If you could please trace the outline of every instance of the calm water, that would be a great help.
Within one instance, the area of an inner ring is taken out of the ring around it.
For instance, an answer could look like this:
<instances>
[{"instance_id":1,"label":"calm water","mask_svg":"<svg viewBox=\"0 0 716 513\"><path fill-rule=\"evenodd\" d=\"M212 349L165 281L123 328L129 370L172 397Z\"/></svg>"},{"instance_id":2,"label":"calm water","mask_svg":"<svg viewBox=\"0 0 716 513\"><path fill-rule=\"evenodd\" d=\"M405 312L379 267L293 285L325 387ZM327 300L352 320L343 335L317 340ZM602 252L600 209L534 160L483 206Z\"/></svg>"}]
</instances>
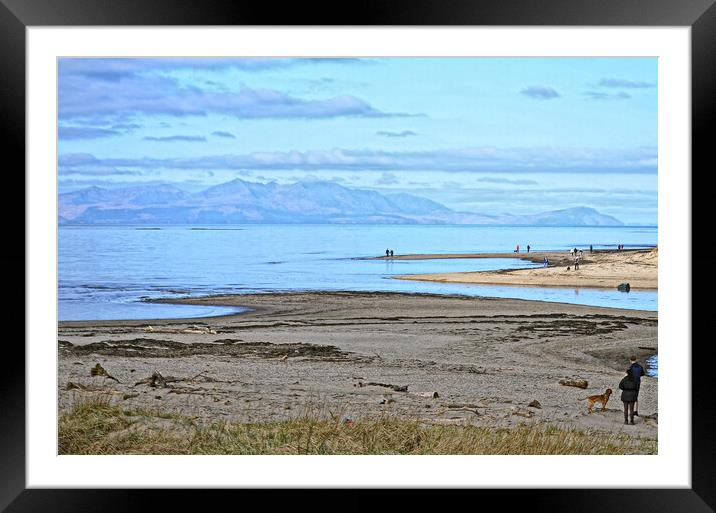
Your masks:
<instances>
[{"instance_id":1,"label":"calm water","mask_svg":"<svg viewBox=\"0 0 716 513\"><path fill-rule=\"evenodd\" d=\"M174 226L155 229L133 226L60 226L59 231L59 320L138 319L218 315L234 312L238 309L145 303L141 299L192 296L220 293L235 294L274 291L331 290L442 293L551 301L620 308L657 310L657 293L640 291L623 293L616 290L447 284L393 280L390 276L419 273L471 271L541 266L517 259L487 259L404 261L360 260L355 257L382 256L389 247L397 254L412 253L511 252L518 243L522 249L529 243L534 251L550 250L565 251L573 247L615 248L620 242L628 248L654 246L658 241L657 228L629 227L602 227L587 228L551 227L328 225L241 225L237 226Z\"/></svg>"}]
</instances>

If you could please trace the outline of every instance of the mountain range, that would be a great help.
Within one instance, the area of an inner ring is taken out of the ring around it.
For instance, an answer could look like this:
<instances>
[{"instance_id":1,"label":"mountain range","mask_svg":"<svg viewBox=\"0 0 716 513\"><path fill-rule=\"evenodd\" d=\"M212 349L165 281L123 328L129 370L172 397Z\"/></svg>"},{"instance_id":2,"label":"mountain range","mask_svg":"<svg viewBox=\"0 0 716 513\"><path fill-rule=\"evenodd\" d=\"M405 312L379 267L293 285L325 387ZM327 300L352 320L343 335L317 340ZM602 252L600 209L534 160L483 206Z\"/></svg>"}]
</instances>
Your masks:
<instances>
[{"instance_id":1,"label":"mountain range","mask_svg":"<svg viewBox=\"0 0 716 513\"><path fill-rule=\"evenodd\" d=\"M194 193L190 193L170 184L140 186L112 189L94 186L58 195L58 223L63 224L232 224L255 223L382 224L473 224L551 226L619 226L624 224L617 219L587 207L579 207L550 211L531 215L491 214L459 212L431 200L408 194L383 194L373 191L348 188L332 182L301 182L285 185L273 183L262 184L237 179Z\"/></svg>"}]
</instances>

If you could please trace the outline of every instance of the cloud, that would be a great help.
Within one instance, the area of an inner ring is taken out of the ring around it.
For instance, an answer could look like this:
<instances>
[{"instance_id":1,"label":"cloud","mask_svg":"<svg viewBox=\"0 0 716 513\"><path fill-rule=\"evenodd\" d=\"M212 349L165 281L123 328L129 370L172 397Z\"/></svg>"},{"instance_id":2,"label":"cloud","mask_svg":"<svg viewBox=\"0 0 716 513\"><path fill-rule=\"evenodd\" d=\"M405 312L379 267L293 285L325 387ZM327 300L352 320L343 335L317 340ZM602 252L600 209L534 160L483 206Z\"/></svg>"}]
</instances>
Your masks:
<instances>
[{"instance_id":1,"label":"cloud","mask_svg":"<svg viewBox=\"0 0 716 513\"><path fill-rule=\"evenodd\" d=\"M399 138L411 136L415 136L419 135L414 131L406 130L400 132L384 131L376 131L376 135L379 135L387 137L397 137Z\"/></svg>"},{"instance_id":2,"label":"cloud","mask_svg":"<svg viewBox=\"0 0 716 513\"><path fill-rule=\"evenodd\" d=\"M399 179L395 174L387 172L383 172L380 178L376 181L376 185L395 185L400 183Z\"/></svg>"},{"instance_id":3,"label":"cloud","mask_svg":"<svg viewBox=\"0 0 716 513\"><path fill-rule=\"evenodd\" d=\"M599 87L616 88L650 88L655 87L655 84L647 82L639 81L635 81L622 79L608 78L602 78L598 85Z\"/></svg>"},{"instance_id":4,"label":"cloud","mask_svg":"<svg viewBox=\"0 0 716 513\"><path fill-rule=\"evenodd\" d=\"M206 142L206 137L202 136L178 135L172 135L174 136L157 137L153 136L149 136L143 137L143 140L159 142Z\"/></svg>"},{"instance_id":5,"label":"cloud","mask_svg":"<svg viewBox=\"0 0 716 513\"><path fill-rule=\"evenodd\" d=\"M235 90L225 90L211 87L204 89L166 73L167 70L186 69L198 70L235 68L248 69L263 69L290 66L308 62L302 59L145 59L60 59L58 117L62 120L71 120L76 124L132 124L137 116L206 116L210 114L228 115L246 119L275 118L388 117L405 117L411 114L384 112L355 96L344 95L315 99L305 99L272 89L255 89L243 86ZM339 58L329 62L345 62ZM320 59L323 63L329 59Z\"/></svg>"},{"instance_id":6,"label":"cloud","mask_svg":"<svg viewBox=\"0 0 716 513\"><path fill-rule=\"evenodd\" d=\"M526 185L538 185L538 182L533 180L521 179L512 179L492 177L485 177L474 180L478 182L492 183L503 184Z\"/></svg>"},{"instance_id":7,"label":"cloud","mask_svg":"<svg viewBox=\"0 0 716 513\"><path fill-rule=\"evenodd\" d=\"M129 175L133 176L146 175L147 173L141 170L123 169L118 169L112 166L100 165L83 165L78 167L66 166L61 167L61 173L63 176L72 175L99 176L122 175Z\"/></svg>"},{"instance_id":8,"label":"cloud","mask_svg":"<svg viewBox=\"0 0 716 513\"><path fill-rule=\"evenodd\" d=\"M99 165L140 170L173 169L204 170L208 169L243 170L300 170L305 171L328 170L355 171L431 171L548 172L574 172L656 173L657 148L606 149L602 148L557 148L549 147L527 148L509 148L479 147L475 148L405 152L335 149L330 150L258 152L246 154L213 155L188 158L115 158L95 159L92 155L82 154L59 155L59 165L66 166Z\"/></svg>"},{"instance_id":9,"label":"cloud","mask_svg":"<svg viewBox=\"0 0 716 513\"><path fill-rule=\"evenodd\" d=\"M58 128L58 135L59 139L66 140L89 139L93 139L110 137L122 135L120 131L109 129L90 127L60 126Z\"/></svg>"},{"instance_id":10,"label":"cloud","mask_svg":"<svg viewBox=\"0 0 716 513\"><path fill-rule=\"evenodd\" d=\"M59 118L63 120L78 120L96 122L129 122L134 117L143 115L190 116L206 116L210 114L223 114L245 119L272 118L276 119L299 118L303 119L345 117L408 117L412 114L384 112L373 107L362 99L349 95L343 95L322 99L305 100L276 90L243 88L235 92L203 90L197 87L183 85L173 78L157 76L135 77L119 82L101 83L73 77L59 82Z\"/></svg>"},{"instance_id":11,"label":"cloud","mask_svg":"<svg viewBox=\"0 0 716 513\"><path fill-rule=\"evenodd\" d=\"M197 70L220 71L231 69L246 71L258 71L282 69L304 65L325 64L363 65L373 63L370 59L346 58L250 58L206 58L166 57L168 58L63 58L59 59L59 76L79 75L94 79L109 81L117 81L143 74L157 73L180 70Z\"/></svg>"},{"instance_id":12,"label":"cloud","mask_svg":"<svg viewBox=\"0 0 716 513\"><path fill-rule=\"evenodd\" d=\"M596 91L586 91L582 93L582 94L593 100L601 100L628 99L632 96L625 92L612 93L608 93Z\"/></svg>"},{"instance_id":13,"label":"cloud","mask_svg":"<svg viewBox=\"0 0 716 513\"><path fill-rule=\"evenodd\" d=\"M132 132L138 129L142 128L142 125L135 123L119 123L121 124L116 124L111 127L112 130L122 130L128 132Z\"/></svg>"},{"instance_id":14,"label":"cloud","mask_svg":"<svg viewBox=\"0 0 716 513\"><path fill-rule=\"evenodd\" d=\"M236 139L235 135L229 132L223 131L213 131L211 135L218 137L225 138Z\"/></svg>"},{"instance_id":15,"label":"cloud","mask_svg":"<svg viewBox=\"0 0 716 513\"><path fill-rule=\"evenodd\" d=\"M561 96L557 91L550 87L546 86L529 86L519 92L519 93L534 99L545 100L556 98Z\"/></svg>"}]
</instances>

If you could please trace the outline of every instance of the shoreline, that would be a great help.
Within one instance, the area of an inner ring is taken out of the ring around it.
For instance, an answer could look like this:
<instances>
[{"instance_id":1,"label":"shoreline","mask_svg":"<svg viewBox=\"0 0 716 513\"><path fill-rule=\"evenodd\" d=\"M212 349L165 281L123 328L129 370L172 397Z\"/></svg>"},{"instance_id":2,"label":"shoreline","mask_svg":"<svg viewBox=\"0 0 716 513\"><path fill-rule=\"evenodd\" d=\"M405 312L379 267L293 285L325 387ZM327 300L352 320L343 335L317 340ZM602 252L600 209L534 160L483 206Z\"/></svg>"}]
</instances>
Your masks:
<instances>
[{"instance_id":1,"label":"shoreline","mask_svg":"<svg viewBox=\"0 0 716 513\"><path fill-rule=\"evenodd\" d=\"M245 311L210 316L132 319L100 319L78 320L58 320L58 327L77 327L101 325L114 326L119 326L125 323L132 325L138 325L172 323L178 324L205 323L216 320L242 317L255 311L253 308L245 307L240 298L260 296L322 295L370 295L391 297L410 296L434 298L444 298L509 301L553 305L561 305L567 307L575 306L609 311L630 312L637 314L658 314L656 310L635 309L610 306L598 306L567 302L549 301L537 299L508 298L462 294L448 294L423 292L381 291L340 291L318 290L272 291L241 294L210 294L191 297L143 299L141 302L161 304L207 306L211 307L246 308ZM521 287L531 287L529 284ZM541 288L536 284L534 288Z\"/></svg>"},{"instance_id":2,"label":"shoreline","mask_svg":"<svg viewBox=\"0 0 716 513\"><path fill-rule=\"evenodd\" d=\"M202 422L228 421L245 423L290 420L317 403L324 411L359 419L387 414L428 423L465 424L495 428L537 423L657 439L658 379L643 377L640 401L642 418L636 426L623 426L618 395L612 398L605 410L588 414L582 397L616 387L633 351L642 362L657 350L658 312L606 308L535 301L426 294L327 292L323 293L281 293L189 298L185 301L224 304L239 301L252 311L218 318L121 321L83 321L59 323L58 406L61 412L93 394L103 394L122 407L182 412ZM579 377L589 381L586 390L559 384L560 379ZM150 386L145 380L155 372L173 380L164 386ZM112 378L89 375L98 362Z\"/></svg>"},{"instance_id":3,"label":"shoreline","mask_svg":"<svg viewBox=\"0 0 716 513\"><path fill-rule=\"evenodd\" d=\"M447 273L413 274L396 276L392 279L452 283L520 286L616 289L620 283L629 283L631 289L642 290L658 290L658 248L647 249L615 250L587 252L580 258L579 269L574 269L574 259L568 253L558 252L505 253L426 255L405 255L393 257L378 257L374 259L388 260L392 259L401 260L472 258L516 258L539 263L546 257L549 262L549 267L534 267L519 269L507 269L492 271L482 271Z\"/></svg>"}]
</instances>

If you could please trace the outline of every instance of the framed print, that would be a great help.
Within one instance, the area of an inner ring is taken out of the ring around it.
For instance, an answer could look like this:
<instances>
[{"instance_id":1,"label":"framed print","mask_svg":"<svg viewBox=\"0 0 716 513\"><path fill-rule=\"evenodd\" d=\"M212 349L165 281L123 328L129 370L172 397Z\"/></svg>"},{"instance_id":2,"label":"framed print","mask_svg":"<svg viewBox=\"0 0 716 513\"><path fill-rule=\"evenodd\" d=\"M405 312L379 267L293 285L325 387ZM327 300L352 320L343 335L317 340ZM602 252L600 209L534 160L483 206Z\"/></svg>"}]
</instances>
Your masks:
<instances>
[{"instance_id":1,"label":"framed print","mask_svg":"<svg viewBox=\"0 0 716 513\"><path fill-rule=\"evenodd\" d=\"M455 3L449 9L425 2L360 5L350 17L318 6L291 6L286 11L251 3L114 4L0 0L3 72L0 81L6 154L16 156L7 190L24 190L24 203L7 207L9 221L24 211L23 233L14 221L4 258L11 288L24 269L24 348L7 340L2 404L2 480L0 506L7 511L149 510L167 506L197 509L212 499L267 498L278 489L294 488L287 502L321 492L332 506L348 497L355 509L371 508L369 489L402 489L421 502L426 489L460 489L468 499L498 498L549 511L712 511L716 502L708 377L709 343L694 330L707 316L695 290L709 290L706 187L691 187L711 159L705 130L713 114L715 8L711 2L547 3L538 9L529 2Z\"/></svg>"}]
</instances>

